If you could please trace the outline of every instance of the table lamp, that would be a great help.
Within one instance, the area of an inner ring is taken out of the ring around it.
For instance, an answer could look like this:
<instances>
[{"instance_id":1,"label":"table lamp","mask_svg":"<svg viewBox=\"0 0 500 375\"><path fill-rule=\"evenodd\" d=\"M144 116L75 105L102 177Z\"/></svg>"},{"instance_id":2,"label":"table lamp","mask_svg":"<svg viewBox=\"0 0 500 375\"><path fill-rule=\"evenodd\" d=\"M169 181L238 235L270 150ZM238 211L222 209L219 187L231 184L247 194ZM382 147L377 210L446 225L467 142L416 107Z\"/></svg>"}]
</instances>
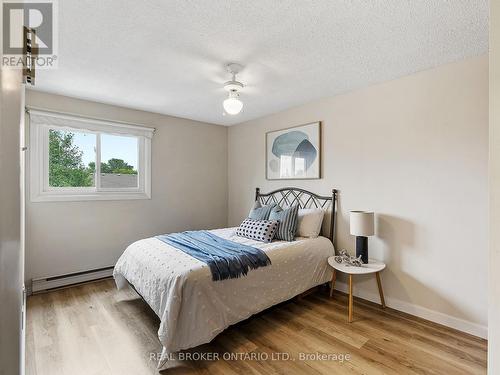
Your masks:
<instances>
[{"instance_id":1,"label":"table lamp","mask_svg":"<svg viewBox=\"0 0 500 375\"><path fill-rule=\"evenodd\" d=\"M363 263L368 264L368 236L374 235L374 212L358 211L350 211L350 234L356 236L356 257L359 257L361 254L361 259Z\"/></svg>"}]
</instances>

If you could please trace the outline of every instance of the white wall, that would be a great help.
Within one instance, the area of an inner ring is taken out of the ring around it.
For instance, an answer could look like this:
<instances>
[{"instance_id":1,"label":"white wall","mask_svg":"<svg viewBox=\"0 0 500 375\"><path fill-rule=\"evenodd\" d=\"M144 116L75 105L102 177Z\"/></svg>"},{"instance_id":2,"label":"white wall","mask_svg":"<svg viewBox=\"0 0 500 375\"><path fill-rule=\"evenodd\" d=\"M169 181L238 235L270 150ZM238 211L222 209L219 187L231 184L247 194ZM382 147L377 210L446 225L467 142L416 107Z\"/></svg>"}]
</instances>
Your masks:
<instances>
[{"instance_id":1,"label":"white wall","mask_svg":"<svg viewBox=\"0 0 500 375\"><path fill-rule=\"evenodd\" d=\"M0 230L0 375L10 375L19 374L23 358L21 349L22 341L21 319L22 315L23 255L21 240L21 229L20 156L20 131L23 119L24 95L24 86L21 85L22 75L20 70L10 70L2 67L0 75L1 92L0 97L0 177ZM0 51L2 51L1 43L2 37L0 29ZM0 20L3 13L0 9Z\"/></svg>"},{"instance_id":2,"label":"white wall","mask_svg":"<svg viewBox=\"0 0 500 375\"><path fill-rule=\"evenodd\" d=\"M495 375L500 373L500 229L500 115L500 2L491 1L490 24L490 129L490 228L490 268L489 291L489 313L488 336L488 374Z\"/></svg>"},{"instance_id":3,"label":"white wall","mask_svg":"<svg viewBox=\"0 0 500 375\"><path fill-rule=\"evenodd\" d=\"M370 256L384 260L389 265L381 277L389 306L461 329L485 337L487 323L488 213L488 58L484 56L451 64L335 97L314 102L273 115L229 128L229 224L237 226L245 216L252 202L255 186L265 191L290 184L328 195L333 187L340 189L340 204L337 248L354 250L354 238L349 235L348 212L352 209L374 210L377 214L377 236L370 239ZM266 131L317 121L323 121L323 179L307 181L265 181L265 135ZM377 301L376 283L372 278L356 279L355 294Z\"/></svg>"},{"instance_id":4,"label":"white wall","mask_svg":"<svg viewBox=\"0 0 500 375\"><path fill-rule=\"evenodd\" d=\"M56 275L113 265L129 243L139 239L159 234L183 230L222 227L227 224L227 128L188 120L128 109L28 90L26 101L31 106L114 120L126 121L156 127L152 142L152 200L65 202L33 203L28 200L26 214L26 280L38 277Z\"/></svg>"}]
</instances>

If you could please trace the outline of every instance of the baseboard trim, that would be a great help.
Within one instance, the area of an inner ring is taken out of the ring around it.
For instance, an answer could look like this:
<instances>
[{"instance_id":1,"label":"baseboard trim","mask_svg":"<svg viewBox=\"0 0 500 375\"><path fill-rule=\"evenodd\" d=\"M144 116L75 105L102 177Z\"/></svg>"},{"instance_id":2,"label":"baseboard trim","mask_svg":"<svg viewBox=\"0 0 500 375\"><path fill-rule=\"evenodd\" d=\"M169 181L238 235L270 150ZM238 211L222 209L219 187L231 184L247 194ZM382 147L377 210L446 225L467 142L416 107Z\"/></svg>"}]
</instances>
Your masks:
<instances>
[{"instance_id":1,"label":"baseboard trim","mask_svg":"<svg viewBox=\"0 0 500 375\"><path fill-rule=\"evenodd\" d=\"M420 306L396 299L385 295L386 306L396 310L452 328L487 340L488 332L487 326L485 326L455 317ZM355 292L354 296L376 303L380 303L380 298L378 293L372 293L361 289ZM340 282L336 282L335 289L348 294L348 288L347 284Z\"/></svg>"},{"instance_id":2,"label":"baseboard trim","mask_svg":"<svg viewBox=\"0 0 500 375\"><path fill-rule=\"evenodd\" d=\"M32 279L30 293L34 294L68 286L111 277L113 273L114 266L109 266L107 267L61 275Z\"/></svg>"}]
</instances>

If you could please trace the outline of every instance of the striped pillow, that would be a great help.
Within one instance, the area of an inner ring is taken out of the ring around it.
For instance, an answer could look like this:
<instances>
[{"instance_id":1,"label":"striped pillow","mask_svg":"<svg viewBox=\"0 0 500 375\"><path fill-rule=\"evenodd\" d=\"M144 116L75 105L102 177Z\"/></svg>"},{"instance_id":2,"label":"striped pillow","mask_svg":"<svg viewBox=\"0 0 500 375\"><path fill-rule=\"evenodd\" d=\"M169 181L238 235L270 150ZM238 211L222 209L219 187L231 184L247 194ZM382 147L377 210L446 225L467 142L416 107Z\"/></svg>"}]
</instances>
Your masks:
<instances>
[{"instance_id":1,"label":"striped pillow","mask_svg":"<svg viewBox=\"0 0 500 375\"><path fill-rule=\"evenodd\" d=\"M279 222L278 229L274 238L287 241L293 241L296 233L298 220L298 212L299 206L294 206L284 210L279 206L275 206L272 210L269 216L269 220L275 220Z\"/></svg>"},{"instance_id":2,"label":"striped pillow","mask_svg":"<svg viewBox=\"0 0 500 375\"><path fill-rule=\"evenodd\" d=\"M249 219L258 220L268 220L271 211L276 205L276 203L272 203L268 205L262 206L260 202L256 201L253 207L250 211L248 217Z\"/></svg>"}]
</instances>

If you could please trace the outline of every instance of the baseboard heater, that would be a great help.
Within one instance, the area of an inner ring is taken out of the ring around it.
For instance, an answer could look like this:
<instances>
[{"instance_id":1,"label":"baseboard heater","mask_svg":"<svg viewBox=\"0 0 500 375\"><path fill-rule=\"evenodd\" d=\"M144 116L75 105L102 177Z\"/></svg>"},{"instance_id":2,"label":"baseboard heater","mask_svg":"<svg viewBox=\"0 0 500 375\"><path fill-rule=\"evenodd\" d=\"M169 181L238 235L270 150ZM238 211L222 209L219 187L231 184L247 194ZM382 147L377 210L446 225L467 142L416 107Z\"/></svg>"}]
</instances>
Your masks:
<instances>
[{"instance_id":1,"label":"baseboard heater","mask_svg":"<svg viewBox=\"0 0 500 375\"><path fill-rule=\"evenodd\" d=\"M32 279L31 293L37 293L50 290L77 284L112 277L114 266L107 267L79 272L56 276Z\"/></svg>"}]
</instances>

